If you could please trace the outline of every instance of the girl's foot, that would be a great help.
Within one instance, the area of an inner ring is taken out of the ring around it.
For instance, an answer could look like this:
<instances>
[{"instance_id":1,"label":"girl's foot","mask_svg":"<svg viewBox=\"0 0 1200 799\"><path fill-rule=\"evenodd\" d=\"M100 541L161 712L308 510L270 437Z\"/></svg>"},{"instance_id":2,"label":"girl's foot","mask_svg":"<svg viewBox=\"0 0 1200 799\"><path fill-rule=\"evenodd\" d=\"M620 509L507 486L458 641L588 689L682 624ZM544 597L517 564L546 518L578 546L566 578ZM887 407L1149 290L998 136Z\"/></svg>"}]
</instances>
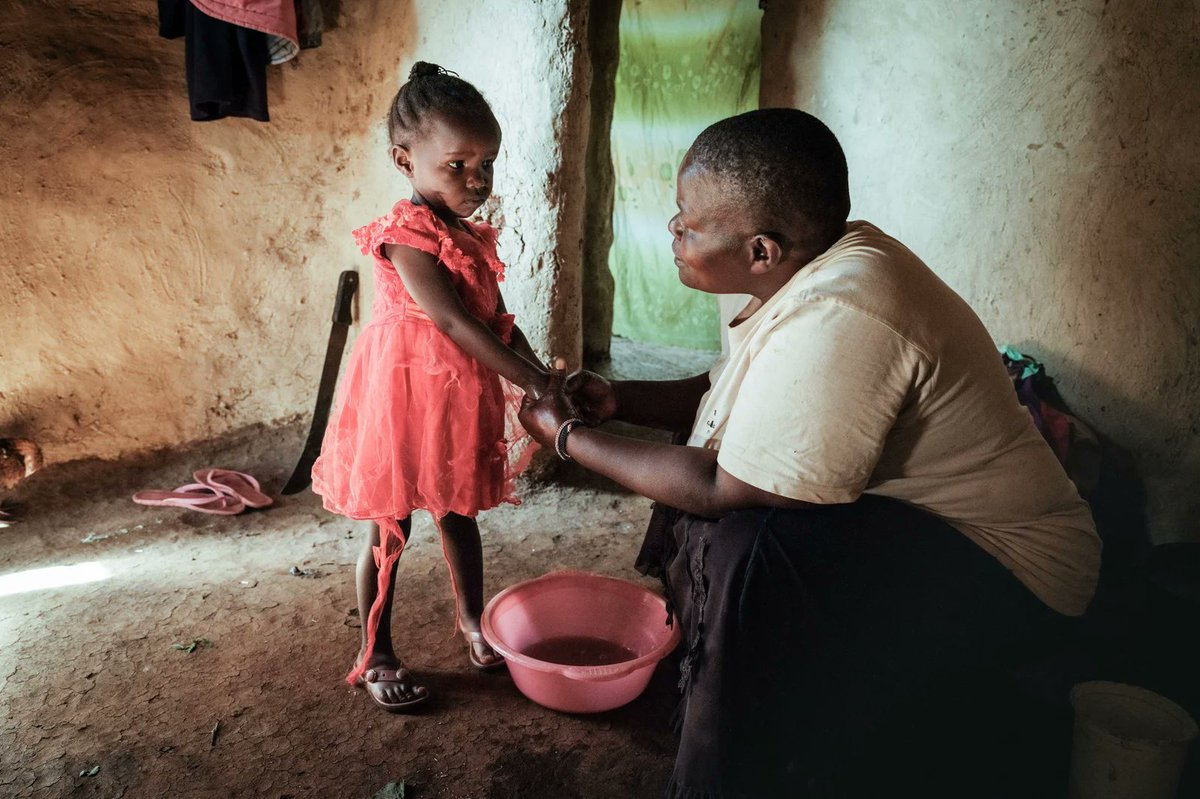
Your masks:
<instances>
[{"instance_id":1,"label":"girl's foot","mask_svg":"<svg viewBox=\"0 0 1200 799\"><path fill-rule=\"evenodd\" d=\"M377 657L369 659L365 673L356 681L359 686L364 687L372 701L381 708L392 713L404 712L426 701L429 697L427 689L415 681L411 673L400 660L394 657Z\"/></svg>"},{"instance_id":2,"label":"girl's foot","mask_svg":"<svg viewBox=\"0 0 1200 799\"><path fill-rule=\"evenodd\" d=\"M477 669L484 671L494 670L503 667L505 663L504 659L499 653L495 652L478 629L471 630L464 626L460 626L460 631L468 647L468 655L471 665Z\"/></svg>"}]
</instances>

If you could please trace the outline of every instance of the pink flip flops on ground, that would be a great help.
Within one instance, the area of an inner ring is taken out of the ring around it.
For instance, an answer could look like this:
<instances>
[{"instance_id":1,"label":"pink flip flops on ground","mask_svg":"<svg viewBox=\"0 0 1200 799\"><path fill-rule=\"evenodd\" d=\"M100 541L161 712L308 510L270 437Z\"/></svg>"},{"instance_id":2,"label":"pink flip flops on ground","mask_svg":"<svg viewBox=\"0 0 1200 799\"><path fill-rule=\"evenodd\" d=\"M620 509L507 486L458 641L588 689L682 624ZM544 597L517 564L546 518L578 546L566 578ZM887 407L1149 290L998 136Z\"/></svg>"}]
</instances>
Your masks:
<instances>
[{"instance_id":1,"label":"pink flip flops on ground","mask_svg":"<svg viewBox=\"0 0 1200 799\"><path fill-rule=\"evenodd\" d=\"M248 507L259 508L271 505L273 500L262 492L259 482L251 475L230 470L212 468L195 472L194 477L199 482L182 486L174 491L148 490L135 493L132 498L135 503L152 506L178 507L218 515L237 515Z\"/></svg>"},{"instance_id":2,"label":"pink flip flops on ground","mask_svg":"<svg viewBox=\"0 0 1200 799\"><path fill-rule=\"evenodd\" d=\"M262 492L259 482L251 475L235 471L216 468L211 468L195 472L194 477L198 482L212 487L220 491L227 492L241 500L247 507L260 508L271 505L274 501Z\"/></svg>"}]
</instances>

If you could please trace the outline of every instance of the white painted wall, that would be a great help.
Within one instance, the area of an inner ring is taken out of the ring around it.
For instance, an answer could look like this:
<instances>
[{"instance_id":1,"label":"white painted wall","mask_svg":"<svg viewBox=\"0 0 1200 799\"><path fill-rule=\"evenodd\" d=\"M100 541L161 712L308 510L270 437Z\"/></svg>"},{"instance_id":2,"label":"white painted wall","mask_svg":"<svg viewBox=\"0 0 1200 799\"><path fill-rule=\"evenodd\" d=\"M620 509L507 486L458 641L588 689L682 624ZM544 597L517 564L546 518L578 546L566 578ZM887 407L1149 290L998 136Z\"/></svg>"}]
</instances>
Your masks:
<instances>
[{"instance_id":1,"label":"white painted wall","mask_svg":"<svg viewBox=\"0 0 1200 799\"><path fill-rule=\"evenodd\" d=\"M811 111L828 123L844 144L850 166L853 218L867 218L902 240L972 304L996 339L1041 358L1073 409L1133 454L1147 483L1151 535L1157 542L1200 538L1200 292L1200 9L1190 0L1061 0L880 3L876 0L771 0L764 21L763 106L790 105Z\"/></svg>"}]
</instances>

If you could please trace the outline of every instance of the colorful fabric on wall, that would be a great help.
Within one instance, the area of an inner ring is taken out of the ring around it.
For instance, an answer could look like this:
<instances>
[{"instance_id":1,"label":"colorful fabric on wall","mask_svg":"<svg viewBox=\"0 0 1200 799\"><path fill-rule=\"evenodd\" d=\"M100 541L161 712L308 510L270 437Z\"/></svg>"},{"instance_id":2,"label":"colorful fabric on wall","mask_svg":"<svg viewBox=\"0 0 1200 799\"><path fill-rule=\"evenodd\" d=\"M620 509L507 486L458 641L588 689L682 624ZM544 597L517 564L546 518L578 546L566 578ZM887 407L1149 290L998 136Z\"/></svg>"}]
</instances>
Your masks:
<instances>
[{"instance_id":1,"label":"colorful fabric on wall","mask_svg":"<svg viewBox=\"0 0 1200 799\"><path fill-rule=\"evenodd\" d=\"M760 27L761 13L755 0L710 0L704 3L684 0L625 0L620 18L620 51L612 129L612 147L616 184L613 243L609 261L615 284L613 333L632 339L700 349L718 349L720 340L716 298L680 285L672 258L667 222L675 213L675 175L680 161L697 134L714 121L757 107L761 53Z\"/></svg>"},{"instance_id":2,"label":"colorful fabric on wall","mask_svg":"<svg viewBox=\"0 0 1200 799\"><path fill-rule=\"evenodd\" d=\"M1100 471L1101 445L1095 433L1082 421L1048 401L1061 402L1042 363L1008 345L1000 348L1001 355L1020 402L1030 413L1036 427L1050 446L1081 494L1086 498L1094 491L1099 481Z\"/></svg>"}]
</instances>

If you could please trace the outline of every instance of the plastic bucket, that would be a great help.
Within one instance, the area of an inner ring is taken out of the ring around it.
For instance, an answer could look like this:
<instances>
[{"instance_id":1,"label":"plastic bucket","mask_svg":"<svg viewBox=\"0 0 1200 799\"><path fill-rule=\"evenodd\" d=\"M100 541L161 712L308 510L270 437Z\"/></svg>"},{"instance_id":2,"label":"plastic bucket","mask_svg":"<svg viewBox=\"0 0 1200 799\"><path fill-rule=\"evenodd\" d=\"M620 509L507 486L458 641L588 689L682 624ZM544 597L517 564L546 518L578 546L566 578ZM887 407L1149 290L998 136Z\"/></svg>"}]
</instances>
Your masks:
<instances>
[{"instance_id":1,"label":"plastic bucket","mask_svg":"<svg viewBox=\"0 0 1200 799\"><path fill-rule=\"evenodd\" d=\"M561 571L511 586L495 596L487 605L482 616L482 631L492 647L506 658L510 675L519 690L532 701L555 710L576 713L594 713L613 709L633 700L645 690L657 663L675 647L680 637L677 626L668 627L664 599L642 586L623 580L577 571ZM618 646L629 654L626 660L604 665L562 665L529 655L539 644L564 637L580 636Z\"/></svg>"},{"instance_id":2,"label":"plastic bucket","mask_svg":"<svg viewBox=\"0 0 1200 799\"><path fill-rule=\"evenodd\" d=\"M1144 688L1106 681L1093 681L1074 685L1070 695L1075 711L1071 765L1068 795L1072 799L1175 799L1189 744L1197 736L1197 725L1185 709L1169 700Z\"/></svg>"}]
</instances>

